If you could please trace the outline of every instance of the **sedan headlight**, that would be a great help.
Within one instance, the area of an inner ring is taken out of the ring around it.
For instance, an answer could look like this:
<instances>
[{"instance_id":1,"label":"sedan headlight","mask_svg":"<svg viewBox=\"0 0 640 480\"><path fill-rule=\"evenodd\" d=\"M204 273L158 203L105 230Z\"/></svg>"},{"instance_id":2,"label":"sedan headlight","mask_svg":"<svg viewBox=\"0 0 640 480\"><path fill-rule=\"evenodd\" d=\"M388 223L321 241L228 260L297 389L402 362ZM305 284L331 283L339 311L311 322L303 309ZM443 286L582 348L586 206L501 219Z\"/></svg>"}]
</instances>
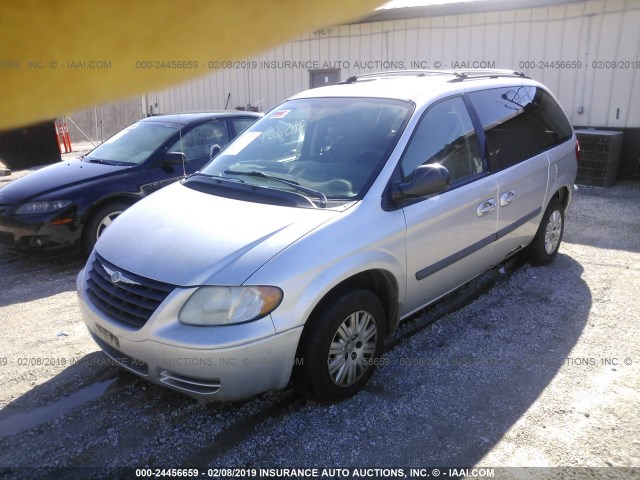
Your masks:
<instances>
[{"instance_id":1,"label":"sedan headlight","mask_svg":"<svg viewBox=\"0 0 640 480\"><path fill-rule=\"evenodd\" d=\"M33 202L26 203L20 206L15 212L15 214L21 215L38 214L54 212L62 209L70 205L73 202L66 200L57 200L53 201L49 201Z\"/></svg>"},{"instance_id":2,"label":"sedan headlight","mask_svg":"<svg viewBox=\"0 0 640 480\"><path fill-rule=\"evenodd\" d=\"M270 286L204 286L195 291L183 306L179 315L179 321L186 324L207 326L214 325L225 325L255 320L272 312L281 302L283 294L279 288Z\"/></svg>"}]
</instances>

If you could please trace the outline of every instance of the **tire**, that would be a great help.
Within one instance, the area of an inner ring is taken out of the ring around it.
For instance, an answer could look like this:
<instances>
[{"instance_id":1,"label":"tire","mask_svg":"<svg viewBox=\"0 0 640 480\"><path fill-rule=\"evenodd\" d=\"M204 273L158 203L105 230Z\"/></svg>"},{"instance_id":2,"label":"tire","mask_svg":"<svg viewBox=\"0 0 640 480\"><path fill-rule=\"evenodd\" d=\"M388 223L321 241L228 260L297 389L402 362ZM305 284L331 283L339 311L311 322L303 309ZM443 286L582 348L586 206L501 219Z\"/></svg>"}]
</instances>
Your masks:
<instances>
[{"instance_id":1,"label":"tire","mask_svg":"<svg viewBox=\"0 0 640 480\"><path fill-rule=\"evenodd\" d=\"M549 264L554 260L558 252L562 239L564 228L564 209L562 204L559 199L553 198L550 202L543 216L539 227L534 239L527 249L528 259L532 265L540 266Z\"/></svg>"},{"instance_id":2,"label":"tire","mask_svg":"<svg viewBox=\"0 0 640 480\"><path fill-rule=\"evenodd\" d=\"M298 350L298 359L302 361L294 369L294 386L306 395L313 397L324 403L331 403L353 396L365 385L373 373L378 359L382 352L385 332L385 316L383 307L379 299L368 290L359 290L340 294L318 309L310 319L305 327ZM334 352L330 350L334 343Z\"/></svg>"},{"instance_id":3,"label":"tire","mask_svg":"<svg viewBox=\"0 0 640 480\"><path fill-rule=\"evenodd\" d=\"M100 207L93 213L85 224L83 238L83 249L86 254L89 254L92 250L99 237L112 221L131 205L125 202L113 202Z\"/></svg>"}]
</instances>

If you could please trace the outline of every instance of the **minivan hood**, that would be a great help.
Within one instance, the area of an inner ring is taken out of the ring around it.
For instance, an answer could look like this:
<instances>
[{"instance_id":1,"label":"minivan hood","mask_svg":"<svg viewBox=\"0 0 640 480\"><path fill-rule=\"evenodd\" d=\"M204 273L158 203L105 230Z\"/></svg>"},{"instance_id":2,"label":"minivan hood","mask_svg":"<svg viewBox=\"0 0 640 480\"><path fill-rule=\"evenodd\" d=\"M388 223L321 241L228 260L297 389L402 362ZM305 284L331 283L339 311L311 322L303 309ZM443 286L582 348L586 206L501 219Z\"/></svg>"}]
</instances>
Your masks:
<instances>
[{"instance_id":1,"label":"minivan hood","mask_svg":"<svg viewBox=\"0 0 640 480\"><path fill-rule=\"evenodd\" d=\"M290 244L340 213L334 210L278 206L226 198L200 192L176 183L158 191L127 210L105 231L96 244L96 252L111 263L134 274L179 286L218 285L240 285L258 269Z\"/></svg>"},{"instance_id":2,"label":"minivan hood","mask_svg":"<svg viewBox=\"0 0 640 480\"><path fill-rule=\"evenodd\" d=\"M43 195L79 182L98 177L117 173L132 166L118 166L78 161L56 163L45 167L12 181L2 188L2 195L13 202L21 202L30 199L35 196Z\"/></svg>"}]
</instances>

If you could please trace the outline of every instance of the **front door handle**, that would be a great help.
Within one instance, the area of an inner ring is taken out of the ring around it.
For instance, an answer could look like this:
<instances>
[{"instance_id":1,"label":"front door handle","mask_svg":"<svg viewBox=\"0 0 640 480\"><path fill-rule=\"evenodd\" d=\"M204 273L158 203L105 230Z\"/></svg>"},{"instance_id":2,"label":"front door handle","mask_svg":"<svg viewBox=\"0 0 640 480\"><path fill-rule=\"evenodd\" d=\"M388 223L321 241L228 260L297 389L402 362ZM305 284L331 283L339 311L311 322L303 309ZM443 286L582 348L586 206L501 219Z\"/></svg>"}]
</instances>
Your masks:
<instances>
[{"instance_id":1,"label":"front door handle","mask_svg":"<svg viewBox=\"0 0 640 480\"><path fill-rule=\"evenodd\" d=\"M477 208L477 214L479 217L490 213L494 211L496 206L496 200L492 198L481 203Z\"/></svg>"},{"instance_id":2,"label":"front door handle","mask_svg":"<svg viewBox=\"0 0 640 480\"><path fill-rule=\"evenodd\" d=\"M500 196L500 207L504 207L512 203L516 198L516 194L514 190L510 190Z\"/></svg>"}]
</instances>

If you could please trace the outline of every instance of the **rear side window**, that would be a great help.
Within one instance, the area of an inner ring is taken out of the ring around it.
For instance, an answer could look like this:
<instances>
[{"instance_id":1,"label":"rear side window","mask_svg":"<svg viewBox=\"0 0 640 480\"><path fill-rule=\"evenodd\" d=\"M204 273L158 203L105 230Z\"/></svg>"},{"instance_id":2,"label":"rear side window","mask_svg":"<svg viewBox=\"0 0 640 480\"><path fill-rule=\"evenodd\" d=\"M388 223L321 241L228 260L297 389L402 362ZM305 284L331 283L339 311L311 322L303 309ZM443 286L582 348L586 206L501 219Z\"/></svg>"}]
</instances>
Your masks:
<instances>
[{"instance_id":1,"label":"rear side window","mask_svg":"<svg viewBox=\"0 0 640 480\"><path fill-rule=\"evenodd\" d=\"M256 118L232 118L231 121L235 130L235 134L238 135L244 131L256 121Z\"/></svg>"},{"instance_id":2,"label":"rear side window","mask_svg":"<svg viewBox=\"0 0 640 480\"><path fill-rule=\"evenodd\" d=\"M548 149L571 138L572 128L561 108L545 90L532 86L517 86L472 92L468 94L477 112L485 132L488 164L491 171L499 171L539 154Z\"/></svg>"}]
</instances>

